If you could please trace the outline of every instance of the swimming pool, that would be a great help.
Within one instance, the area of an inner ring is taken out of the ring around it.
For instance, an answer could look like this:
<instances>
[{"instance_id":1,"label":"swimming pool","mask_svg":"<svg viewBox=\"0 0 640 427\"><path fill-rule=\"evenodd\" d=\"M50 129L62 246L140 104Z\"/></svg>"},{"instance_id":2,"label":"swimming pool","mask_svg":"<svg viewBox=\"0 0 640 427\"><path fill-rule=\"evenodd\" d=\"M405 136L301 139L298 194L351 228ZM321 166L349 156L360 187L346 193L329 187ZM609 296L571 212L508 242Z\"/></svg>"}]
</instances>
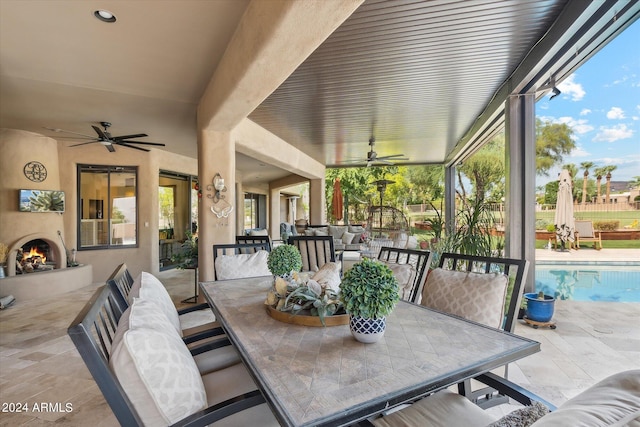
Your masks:
<instances>
[{"instance_id":1,"label":"swimming pool","mask_svg":"<svg viewBox=\"0 0 640 427\"><path fill-rule=\"evenodd\" d=\"M636 266L572 265L535 265L536 292L542 291L548 295L553 295L557 298L580 301L640 302L640 267Z\"/></svg>"}]
</instances>

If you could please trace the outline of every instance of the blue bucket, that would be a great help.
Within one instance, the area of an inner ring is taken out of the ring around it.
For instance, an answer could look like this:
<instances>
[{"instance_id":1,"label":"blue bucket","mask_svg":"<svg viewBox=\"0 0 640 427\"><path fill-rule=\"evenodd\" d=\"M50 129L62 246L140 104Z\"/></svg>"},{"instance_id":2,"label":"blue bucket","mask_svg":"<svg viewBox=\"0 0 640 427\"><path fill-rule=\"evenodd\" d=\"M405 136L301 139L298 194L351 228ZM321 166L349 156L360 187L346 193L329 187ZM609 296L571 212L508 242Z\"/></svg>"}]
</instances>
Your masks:
<instances>
[{"instance_id":1,"label":"blue bucket","mask_svg":"<svg viewBox=\"0 0 640 427\"><path fill-rule=\"evenodd\" d=\"M555 298L548 295L544 295L544 300L540 300L537 293L527 293L524 294L527 304L525 314L528 319L539 322L546 322L550 321L553 315L554 309Z\"/></svg>"}]
</instances>

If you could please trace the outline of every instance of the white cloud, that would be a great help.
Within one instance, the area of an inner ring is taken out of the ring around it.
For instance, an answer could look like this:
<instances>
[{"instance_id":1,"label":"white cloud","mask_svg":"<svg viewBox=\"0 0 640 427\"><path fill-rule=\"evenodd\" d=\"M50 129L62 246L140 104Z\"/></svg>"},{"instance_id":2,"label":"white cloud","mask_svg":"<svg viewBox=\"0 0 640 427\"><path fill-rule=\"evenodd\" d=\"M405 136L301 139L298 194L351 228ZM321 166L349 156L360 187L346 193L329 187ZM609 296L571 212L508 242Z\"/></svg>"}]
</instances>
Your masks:
<instances>
[{"instance_id":1,"label":"white cloud","mask_svg":"<svg viewBox=\"0 0 640 427\"><path fill-rule=\"evenodd\" d=\"M564 95L570 95L572 101L579 101L584 97L586 93L581 84L574 81L575 77L575 73L571 75L561 83L560 82L557 86Z\"/></svg>"},{"instance_id":2,"label":"white cloud","mask_svg":"<svg viewBox=\"0 0 640 427\"><path fill-rule=\"evenodd\" d=\"M621 107L613 107L606 113L606 117L609 119L623 119L625 118L625 114Z\"/></svg>"},{"instance_id":3,"label":"white cloud","mask_svg":"<svg viewBox=\"0 0 640 427\"><path fill-rule=\"evenodd\" d=\"M588 123L587 119L576 119L572 117L568 116L564 116L557 119L552 120L553 122L558 123L562 123L566 124L573 129L574 132L579 135L584 134L593 130L594 130L594 127Z\"/></svg>"},{"instance_id":4,"label":"white cloud","mask_svg":"<svg viewBox=\"0 0 640 427\"><path fill-rule=\"evenodd\" d=\"M597 142L602 141L611 142L632 137L633 133L633 130L628 128L625 124L620 124L610 127L606 127L602 126L593 140Z\"/></svg>"},{"instance_id":5,"label":"white cloud","mask_svg":"<svg viewBox=\"0 0 640 427\"><path fill-rule=\"evenodd\" d=\"M581 110L579 114L581 115L579 116L582 116L590 114L593 111L591 110L586 108L582 110Z\"/></svg>"},{"instance_id":6,"label":"white cloud","mask_svg":"<svg viewBox=\"0 0 640 427\"><path fill-rule=\"evenodd\" d=\"M580 145L577 145L571 152L569 156L571 158L579 158L588 157L592 156L592 154L584 149L584 147Z\"/></svg>"}]
</instances>

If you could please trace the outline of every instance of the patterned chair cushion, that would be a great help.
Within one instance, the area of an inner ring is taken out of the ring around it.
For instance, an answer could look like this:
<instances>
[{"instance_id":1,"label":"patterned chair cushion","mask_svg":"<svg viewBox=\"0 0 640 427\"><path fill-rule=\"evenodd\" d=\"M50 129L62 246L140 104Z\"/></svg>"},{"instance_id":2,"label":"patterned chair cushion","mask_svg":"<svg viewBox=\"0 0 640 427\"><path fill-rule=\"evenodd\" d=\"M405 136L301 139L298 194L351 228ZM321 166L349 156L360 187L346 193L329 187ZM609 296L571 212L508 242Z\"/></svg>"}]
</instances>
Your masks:
<instances>
[{"instance_id":1,"label":"patterned chair cushion","mask_svg":"<svg viewBox=\"0 0 640 427\"><path fill-rule=\"evenodd\" d=\"M223 280L263 276L267 276L271 275L267 262L269 253L263 249L251 254L221 255L216 258L215 263L216 280Z\"/></svg>"},{"instance_id":2,"label":"patterned chair cushion","mask_svg":"<svg viewBox=\"0 0 640 427\"><path fill-rule=\"evenodd\" d=\"M415 267L410 264L400 264L379 260L384 264L390 268L399 285L399 297L404 300L409 300L412 286L415 279L416 273Z\"/></svg>"},{"instance_id":3,"label":"patterned chair cushion","mask_svg":"<svg viewBox=\"0 0 640 427\"><path fill-rule=\"evenodd\" d=\"M178 335L170 327L162 330L143 327L126 330L113 350L109 364L111 368L145 425L159 426L172 424L206 407L207 397L200 373L187 347ZM156 310L146 310L143 316L138 315L138 320L144 323L151 322L158 319Z\"/></svg>"},{"instance_id":4,"label":"patterned chair cushion","mask_svg":"<svg viewBox=\"0 0 640 427\"><path fill-rule=\"evenodd\" d=\"M473 321L497 328L502 327L504 312L504 306L508 282L508 278L504 275L499 273L490 273L486 274L480 273L454 271L438 268L430 271L423 290L421 304L428 307L466 318Z\"/></svg>"},{"instance_id":5,"label":"patterned chair cushion","mask_svg":"<svg viewBox=\"0 0 640 427\"><path fill-rule=\"evenodd\" d=\"M128 297L130 305L134 298L140 298L149 299L154 302L169 320L181 337L182 335L182 328L180 322L179 315L173 302L169 294L163 284L154 276L150 273L145 272L141 272L139 276L135 279Z\"/></svg>"},{"instance_id":6,"label":"patterned chair cushion","mask_svg":"<svg viewBox=\"0 0 640 427\"><path fill-rule=\"evenodd\" d=\"M326 262L311 278L319 283L319 284L324 285L332 289L337 292L339 288L341 281L340 273L341 267L340 262Z\"/></svg>"}]
</instances>

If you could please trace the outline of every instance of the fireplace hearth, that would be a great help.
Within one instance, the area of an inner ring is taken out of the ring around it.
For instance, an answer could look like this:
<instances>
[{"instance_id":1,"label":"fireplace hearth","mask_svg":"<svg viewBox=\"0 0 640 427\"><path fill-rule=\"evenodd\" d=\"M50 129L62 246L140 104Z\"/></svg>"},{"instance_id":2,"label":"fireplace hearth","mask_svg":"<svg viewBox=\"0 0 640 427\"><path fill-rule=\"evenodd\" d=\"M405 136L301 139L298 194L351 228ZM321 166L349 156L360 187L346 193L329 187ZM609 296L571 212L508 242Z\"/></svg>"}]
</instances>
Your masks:
<instances>
[{"instance_id":1,"label":"fireplace hearth","mask_svg":"<svg viewBox=\"0 0 640 427\"><path fill-rule=\"evenodd\" d=\"M49 243L42 239L34 239L24 244L21 248L17 250L16 257L16 275L39 272L50 271L56 269L56 263Z\"/></svg>"}]
</instances>

